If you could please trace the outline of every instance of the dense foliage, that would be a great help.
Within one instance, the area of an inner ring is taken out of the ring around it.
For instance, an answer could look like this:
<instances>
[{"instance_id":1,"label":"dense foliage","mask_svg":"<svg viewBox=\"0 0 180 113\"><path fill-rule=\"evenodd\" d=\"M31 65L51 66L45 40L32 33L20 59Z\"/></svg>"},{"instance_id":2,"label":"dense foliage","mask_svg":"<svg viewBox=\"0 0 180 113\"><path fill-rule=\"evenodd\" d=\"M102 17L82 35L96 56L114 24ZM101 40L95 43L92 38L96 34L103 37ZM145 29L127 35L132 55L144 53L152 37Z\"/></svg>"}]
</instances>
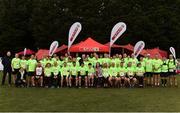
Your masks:
<instances>
[{"instance_id":1,"label":"dense foliage","mask_svg":"<svg viewBox=\"0 0 180 113\"><path fill-rule=\"evenodd\" d=\"M0 51L2 52L8 50L16 51L21 50L25 47L30 48L36 50L39 48L47 48L53 40L58 40L60 44L67 43L68 32L70 27L73 23L77 21L81 22L83 27L82 31L75 42L76 43L90 36L102 43L105 43L109 41L110 33L112 28L117 22L122 21L127 24L127 30L120 40L119 38L116 44L125 44L129 43L134 44L140 40L144 40L146 44L146 48L160 47L162 49L168 50L170 46L174 46L178 52L180 49L180 6L180 0L0 0Z\"/></svg>"}]
</instances>

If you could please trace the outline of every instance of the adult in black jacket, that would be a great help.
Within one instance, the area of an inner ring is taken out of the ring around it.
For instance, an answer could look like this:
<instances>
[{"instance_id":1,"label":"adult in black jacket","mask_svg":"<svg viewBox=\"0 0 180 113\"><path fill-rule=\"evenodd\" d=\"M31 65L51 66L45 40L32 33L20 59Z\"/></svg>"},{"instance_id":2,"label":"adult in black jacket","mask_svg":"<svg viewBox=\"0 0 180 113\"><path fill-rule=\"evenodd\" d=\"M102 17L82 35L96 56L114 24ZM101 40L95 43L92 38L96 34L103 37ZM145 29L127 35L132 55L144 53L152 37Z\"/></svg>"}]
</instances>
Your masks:
<instances>
[{"instance_id":1,"label":"adult in black jacket","mask_svg":"<svg viewBox=\"0 0 180 113\"><path fill-rule=\"evenodd\" d=\"M6 77L8 73L9 77L7 78L9 78L8 83L9 81L9 85L11 85L11 75L12 71L11 62L12 58L11 57L11 53L12 52L8 51L6 56L2 58L2 63L4 67L2 81L2 85L6 84L5 83Z\"/></svg>"}]
</instances>

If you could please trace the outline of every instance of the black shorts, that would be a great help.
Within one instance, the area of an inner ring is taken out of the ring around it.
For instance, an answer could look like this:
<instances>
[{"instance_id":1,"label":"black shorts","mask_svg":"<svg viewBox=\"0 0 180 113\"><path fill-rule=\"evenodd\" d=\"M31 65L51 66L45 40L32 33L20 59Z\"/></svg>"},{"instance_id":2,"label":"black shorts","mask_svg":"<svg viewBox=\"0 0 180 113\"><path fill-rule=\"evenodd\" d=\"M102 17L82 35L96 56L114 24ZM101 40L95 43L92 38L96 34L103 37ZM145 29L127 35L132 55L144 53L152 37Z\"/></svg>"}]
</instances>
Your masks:
<instances>
[{"instance_id":1,"label":"black shorts","mask_svg":"<svg viewBox=\"0 0 180 113\"><path fill-rule=\"evenodd\" d=\"M161 72L160 76L163 77L168 77L169 75L169 73L167 72Z\"/></svg>"},{"instance_id":2,"label":"black shorts","mask_svg":"<svg viewBox=\"0 0 180 113\"><path fill-rule=\"evenodd\" d=\"M161 72L154 72L153 75L157 75L161 74Z\"/></svg>"},{"instance_id":3,"label":"black shorts","mask_svg":"<svg viewBox=\"0 0 180 113\"><path fill-rule=\"evenodd\" d=\"M65 79L70 76L63 75L62 77L61 75L61 78Z\"/></svg>"},{"instance_id":4,"label":"black shorts","mask_svg":"<svg viewBox=\"0 0 180 113\"><path fill-rule=\"evenodd\" d=\"M81 75L78 77L81 77L81 79L85 79L86 76L87 78L87 75Z\"/></svg>"},{"instance_id":5,"label":"black shorts","mask_svg":"<svg viewBox=\"0 0 180 113\"><path fill-rule=\"evenodd\" d=\"M76 77L76 75L71 75L71 76L74 80Z\"/></svg>"},{"instance_id":6,"label":"black shorts","mask_svg":"<svg viewBox=\"0 0 180 113\"><path fill-rule=\"evenodd\" d=\"M144 76L136 76L136 79L140 80L138 79L143 78L144 78Z\"/></svg>"},{"instance_id":7,"label":"black shorts","mask_svg":"<svg viewBox=\"0 0 180 113\"><path fill-rule=\"evenodd\" d=\"M146 72L145 75L145 77L152 77L153 75L153 73L151 72Z\"/></svg>"},{"instance_id":8,"label":"black shorts","mask_svg":"<svg viewBox=\"0 0 180 113\"><path fill-rule=\"evenodd\" d=\"M108 80L109 79L109 75L108 77L104 77L103 75L103 78Z\"/></svg>"},{"instance_id":9,"label":"black shorts","mask_svg":"<svg viewBox=\"0 0 180 113\"><path fill-rule=\"evenodd\" d=\"M171 76L175 76L177 74L174 72L168 72L168 75Z\"/></svg>"},{"instance_id":10,"label":"black shorts","mask_svg":"<svg viewBox=\"0 0 180 113\"><path fill-rule=\"evenodd\" d=\"M11 73L13 74L17 74L19 71L19 69L13 69L15 70Z\"/></svg>"},{"instance_id":11,"label":"black shorts","mask_svg":"<svg viewBox=\"0 0 180 113\"><path fill-rule=\"evenodd\" d=\"M103 77L103 79L104 83L108 83L109 77Z\"/></svg>"},{"instance_id":12,"label":"black shorts","mask_svg":"<svg viewBox=\"0 0 180 113\"><path fill-rule=\"evenodd\" d=\"M34 76L34 72L28 72L28 76Z\"/></svg>"}]
</instances>

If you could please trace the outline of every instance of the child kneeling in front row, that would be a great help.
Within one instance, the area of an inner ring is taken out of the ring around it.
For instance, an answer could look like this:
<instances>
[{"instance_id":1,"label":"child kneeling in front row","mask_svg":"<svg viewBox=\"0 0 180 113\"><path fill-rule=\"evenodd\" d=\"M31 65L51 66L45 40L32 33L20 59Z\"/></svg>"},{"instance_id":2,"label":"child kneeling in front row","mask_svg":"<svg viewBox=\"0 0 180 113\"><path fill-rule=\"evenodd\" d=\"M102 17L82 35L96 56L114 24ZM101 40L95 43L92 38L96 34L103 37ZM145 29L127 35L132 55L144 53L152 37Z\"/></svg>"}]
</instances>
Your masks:
<instances>
[{"instance_id":1,"label":"child kneeling in front row","mask_svg":"<svg viewBox=\"0 0 180 113\"><path fill-rule=\"evenodd\" d=\"M18 73L17 72L17 77L15 82L15 86L18 87L26 87L26 74L24 69L22 68L21 67Z\"/></svg>"}]
</instances>

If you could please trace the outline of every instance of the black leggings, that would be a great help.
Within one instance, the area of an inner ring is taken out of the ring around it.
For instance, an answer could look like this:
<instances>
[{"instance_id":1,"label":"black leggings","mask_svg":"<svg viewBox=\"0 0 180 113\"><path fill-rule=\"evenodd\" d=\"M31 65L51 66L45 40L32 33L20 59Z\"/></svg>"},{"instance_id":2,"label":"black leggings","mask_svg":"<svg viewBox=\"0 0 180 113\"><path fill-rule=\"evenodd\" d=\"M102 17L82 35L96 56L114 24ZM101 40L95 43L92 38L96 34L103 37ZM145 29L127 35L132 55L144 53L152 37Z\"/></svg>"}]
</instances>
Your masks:
<instances>
[{"instance_id":1,"label":"black leggings","mask_svg":"<svg viewBox=\"0 0 180 113\"><path fill-rule=\"evenodd\" d=\"M139 85L143 85L144 83L144 77L139 77L141 76L138 77Z\"/></svg>"},{"instance_id":2,"label":"black leggings","mask_svg":"<svg viewBox=\"0 0 180 113\"><path fill-rule=\"evenodd\" d=\"M58 75L57 78L54 78L54 75L51 79L52 83L52 86L57 87L59 86L60 77Z\"/></svg>"},{"instance_id":3,"label":"black leggings","mask_svg":"<svg viewBox=\"0 0 180 113\"><path fill-rule=\"evenodd\" d=\"M52 87L51 86L51 77L44 77L44 86Z\"/></svg>"},{"instance_id":4,"label":"black leggings","mask_svg":"<svg viewBox=\"0 0 180 113\"><path fill-rule=\"evenodd\" d=\"M98 77L97 84L98 86L103 87L103 82L104 84L103 80L103 77Z\"/></svg>"},{"instance_id":5,"label":"black leggings","mask_svg":"<svg viewBox=\"0 0 180 113\"><path fill-rule=\"evenodd\" d=\"M9 75L8 80L9 84L11 84L11 72L5 71L3 71L2 84L3 86L5 84L5 80L8 72L8 77Z\"/></svg>"}]
</instances>

